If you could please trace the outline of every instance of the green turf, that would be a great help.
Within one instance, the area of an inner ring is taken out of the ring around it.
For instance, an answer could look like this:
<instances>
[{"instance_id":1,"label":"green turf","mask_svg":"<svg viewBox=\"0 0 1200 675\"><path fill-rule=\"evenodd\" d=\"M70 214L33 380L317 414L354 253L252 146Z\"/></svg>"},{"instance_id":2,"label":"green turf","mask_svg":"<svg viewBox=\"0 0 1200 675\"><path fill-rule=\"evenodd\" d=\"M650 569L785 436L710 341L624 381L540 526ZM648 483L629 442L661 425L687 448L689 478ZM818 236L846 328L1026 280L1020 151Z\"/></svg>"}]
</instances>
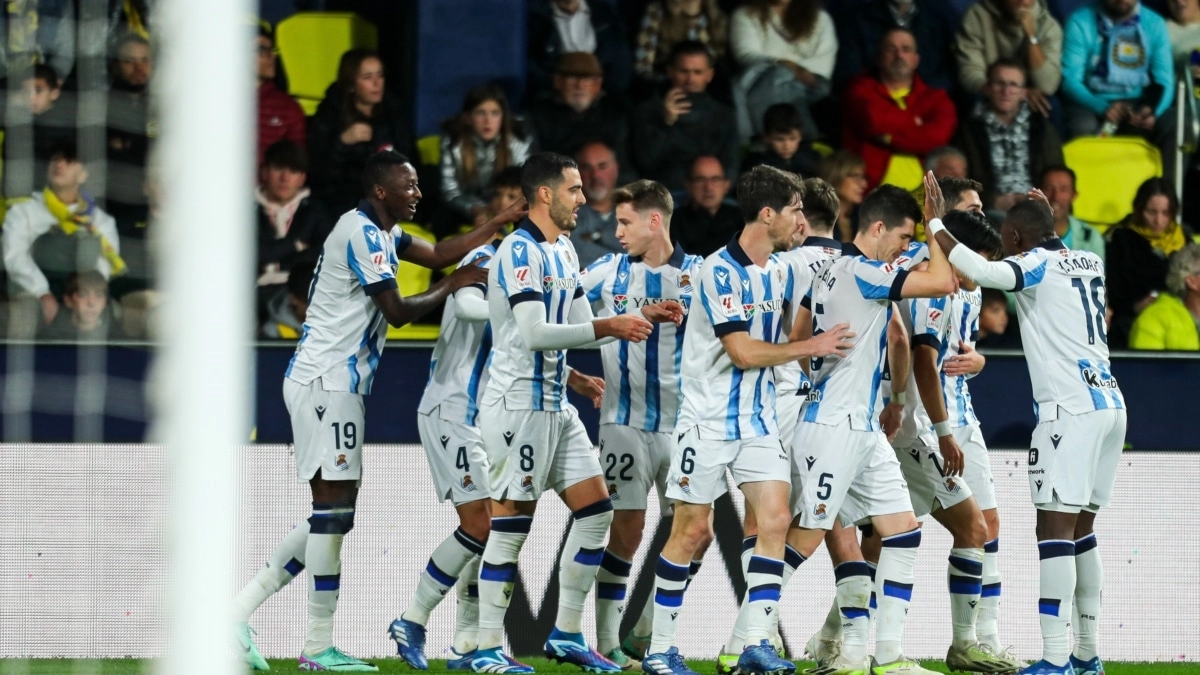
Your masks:
<instances>
[{"instance_id":1,"label":"green turf","mask_svg":"<svg viewBox=\"0 0 1200 675\"><path fill-rule=\"evenodd\" d=\"M134 660L106 660L98 661L47 659L25 661L0 658L0 675L139 675L154 673L151 662ZM1200 663L1106 663L1107 675L1200 675ZM535 667L538 673L549 675L582 673L578 669L551 663L544 659L527 658L521 660ZM397 659L383 659L376 661L381 673L416 673ZM292 659L270 660L273 672L298 673L296 660ZM715 661L691 661L690 666L702 675L709 675L715 672ZM428 673L433 674L452 672L444 670L444 661L433 661ZM940 672L948 672L940 662L924 662L925 667ZM797 666L802 669L812 664L798 661Z\"/></svg>"}]
</instances>

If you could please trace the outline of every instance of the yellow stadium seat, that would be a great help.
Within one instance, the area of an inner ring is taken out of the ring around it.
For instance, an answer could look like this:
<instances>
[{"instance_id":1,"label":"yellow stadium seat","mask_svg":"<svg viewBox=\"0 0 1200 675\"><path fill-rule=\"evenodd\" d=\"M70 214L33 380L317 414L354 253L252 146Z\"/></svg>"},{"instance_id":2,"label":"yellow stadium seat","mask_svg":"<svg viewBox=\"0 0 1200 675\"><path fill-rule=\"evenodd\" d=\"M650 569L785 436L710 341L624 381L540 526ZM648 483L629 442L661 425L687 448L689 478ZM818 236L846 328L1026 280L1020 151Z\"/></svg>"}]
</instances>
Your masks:
<instances>
[{"instance_id":1,"label":"yellow stadium seat","mask_svg":"<svg viewBox=\"0 0 1200 675\"><path fill-rule=\"evenodd\" d=\"M424 165L431 166L438 166L440 162L440 150L441 136L437 134L431 134L418 139L417 144L417 148L420 162Z\"/></svg>"},{"instance_id":2,"label":"yellow stadium seat","mask_svg":"<svg viewBox=\"0 0 1200 675\"><path fill-rule=\"evenodd\" d=\"M1078 196L1073 208L1075 216L1086 222L1099 225L1108 225L1118 222L1130 212L1137 188L1147 179L1162 176L1162 162L1159 150L1144 140L1136 137L1110 137L1106 138L1078 138L1065 145L1063 149L1066 164L1075 171Z\"/></svg>"},{"instance_id":3,"label":"yellow stadium seat","mask_svg":"<svg viewBox=\"0 0 1200 675\"><path fill-rule=\"evenodd\" d=\"M276 28L276 43L288 77L289 93L296 98L307 115L312 115L325 95L326 89L336 80L339 61L343 53L353 48L376 48L378 43L377 29L374 25L354 13L344 12L298 12L281 21Z\"/></svg>"},{"instance_id":4,"label":"yellow stadium seat","mask_svg":"<svg viewBox=\"0 0 1200 675\"><path fill-rule=\"evenodd\" d=\"M397 283L400 293L405 297L419 294L429 289L433 272L427 268L401 260L397 273ZM399 328L388 326L387 340L436 340L439 333L439 326L433 325L410 324ZM401 223L401 227L412 236L432 243L436 241L435 235L415 223Z\"/></svg>"}]
</instances>

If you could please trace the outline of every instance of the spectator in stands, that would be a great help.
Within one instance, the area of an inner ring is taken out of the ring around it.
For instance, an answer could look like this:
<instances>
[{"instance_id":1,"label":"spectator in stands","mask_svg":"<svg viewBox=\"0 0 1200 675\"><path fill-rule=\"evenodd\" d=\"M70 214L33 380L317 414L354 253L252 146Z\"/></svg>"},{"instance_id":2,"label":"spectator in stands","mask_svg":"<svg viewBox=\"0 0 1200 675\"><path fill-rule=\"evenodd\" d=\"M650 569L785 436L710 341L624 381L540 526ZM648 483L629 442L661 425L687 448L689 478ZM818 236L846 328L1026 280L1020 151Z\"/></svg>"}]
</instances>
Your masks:
<instances>
[{"instance_id":1,"label":"spectator in stands","mask_svg":"<svg viewBox=\"0 0 1200 675\"><path fill-rule=\"evenodd\" d=\"M664 81L671 52L675 45L685 40L697 41L707 45L717 61L725 57L729 36L728 17L720 7L717 0L653 0L646 5L636 38L634 71L638 80L651 84L654 90Z\"/></svg>"},{"instance_id":2,"label":"spectator in stands","mask_svg":"<svg viewBox=\"0 0 1200 675\"><path fill-rule=\"evenodd\" d=\"M820 0L750 0L732 14L730 43L734 58L741 70L738 82L746 97L747 110L755 135L762 133L761 121L767 109L775 103L792 103L800 113L803 135L813 141L821 136L810 110L811 105L829 95L838 47L836 31L832 18L822 9Z\"/></svg>"},{"instance_id":3,"label":"spectator in stands","mask_svg":"<svg viewBox=\"0 0 1200 675\"><path fill-rule=\"evenodd\" d=\"M1174 73L1170 40L1164 19L1135 0L1097 0L1095 4L1077 9L1067 21L1063 60L1063 90L1065 95L1068 130L1071 137L1113 133L1143 136L1159 147L1164 160L1174 156L1175 118L1172 107L1174 96ZM1174 171L1174 162L1164 161L1164 169L1169 179Z\"/></svg>"},{"instance_id":4,"label":"spectator in stands","mask_svg":"<svg viewBox=\"0 0 1200 675\"><path fill-rule=\"evenodd\" d=\"M72 72L76 55L76 42L75 3L62 1L54 2L44 0L39 2L5 3L5 8L0 9L0 66L0 83L8 77L18 81L27 74L23 70L31 64L44 64L52 69L59 81L65 80Z\"/></svg>"},{"instance_id":5,"label":"spectator in stands","mask_svg":"<svg viewBox=\"0 0 1200 675\"><path fill-rule=\"evenodd\" d=\"M675 213L672 218L671 234L674 239L686 252L706 257L728 243L732 236L744 226L739 209L734 205L725 201L731 182L725 173L720 159L713 156L702 156L695 159L692 165L688 181L688 200Z\"/></svg>"},{"instance_id":6,"label":"spectator in stands","mask_svg":"<svg viewBox=\"0 0 1200 675\"><path fill-rule=\"evenodd\" d=\"M613 149L625 173L621 180L633 180L632 163L629 158L629 110L624 97L608 95L602 90L603 73L599 62L593 54L581 52L562 54L555 71L553 92L544 92L530 105L529 118L541 150L573 156L587 141L601 141Z\"/></svg>"},{"instance_id":7,"label":"spectator in stands","mask_svg":"<svg viewBox=\"0 0 1200 675\"><path fill-rule=\"evenodd\" d=\"M665 93L644 102L635 112L632 133L634 160L642 176L661 182L674 192L686 188L688 172L697 157L708 155L719 157L727 178L737 170L737 132L734 112L731 108L715 100L706 90L713 77L713 58L706 45L695 41L682 41L674 47L669 72L670 86Z\"/></svg>"},{"instance_id":8,"label":"spectator in stands","mask_svg":"<svg viewBox=\"0 0 1200 675\"><path fill-rule=\"evenodd\" d=\"M61 83L53 68L44 64L36 64L26 74L20 90L22 95L9 97L9 101L15 108L6 117L4 148L4 195L23 195L43 187L51 151L55 148L75 144L77 119L74 110L60 101Z\"/></svg>"},{"instance_id":9,"label":"spectator in stands","mask_svg":"<svg viewBox=\"0 0 1200 675\"><path fill-rule=\"evenodd\" d=\"M857 209L866 197L868 184L865 171L867 166L860 155L844 150L839 150L823 159L819 167L819 178L833 186L838 197L840 210L834 234L841 242L852 242L857 230Z\"/></svg>"},{"instance_id":10,"label":"spectator in stands","mask_svg":"<svg viewBox=\"0 0 1200 675\"><path fill-rule=\"evenodd\" d=\"M118 41L114 59L110 62L111 84L108 103L107 142L107 183L105 191L106 203L144 204L144 176L151 135L150 130L148 85L153 72L153 62L149 41L135 33L129 33Z\"/></svg>"},{"instance_id":11,"label":"spectator in stands","mask_svg":"<svg viewBox=\"0 0 1200 675\"><path fill-rule=\"evenodd\" d=\"M813 149L812 144L804 135L802 128L802 117L796 107L789 103L779 103L768 108L764 114L762 125L763 148L747 155L742 166L743 172L757 165L767 165L797 174L803 177L812 177L816 175L822 157Z\"/></svg>"},{"instance_id":12,"label":"spectator in stands","mask_svg":"<svg viewBox=\"0 0 1200 675\"><path fill-rule=\"evenodd\" d=\"M314 195L337 214L355 207L360 198L362 174L367 158L379 151L391 148L408 156L415 156L408 121L399 100L385 89L386 80L382 61L375 51L358 48L343 53L339 63L337 80L331 85L308 126L308 150L313 169L312 182Z\"/></svg>"},{"instance_id":13,"label":"spectator in stands","mask_svg":"<svg viewBox=\"0 0 1200 675\"><path fill-rule=\"evenodd\" d=\"M916 72L921 59L913 32L903 28L891 28L882 37L876 71L859 76L851 83L843 98L843 147L862 156L870 189L885 182L910 189L920 186L922 175L920 157L948 143L956 128L956 111L946 91L928 86Z\"/></svg>"},{"instance_id":14,"label":"spectator in stands","mask_svg":"<svg viewBox=\"0 0 1200 675\"><path fill-rule=\"evenodd\" d=\"M947 145L930 152L926 157L923 167L925 171L932 171L935 177L939 179L948 177L957 178L966 178L969 173L969 166L966 156L956 147Z\"/></svg>"},{"instance_id":15,"label":"spectator in stands","mask_svg":"<svg viewBox=\"0 0 1200 675\"><path fill-rule=\"evenodd\" d=\"M284 288L270 299L267 305L267 317L260 326L259 337L265 339L299 340L308 308L308 293L315 271L315 263L305 261L292 269Z\"/></svg>"},{"instance_id":16,"label":"spectator in stands","mask_svg":"<svg viewBox=\"0 0 1200 675\"><path fill-rule=\"evenodd\" d=\"M1172 185L1165 178L1150 178L1139 187L1134 199L1132 213L1108 231L1107 262L1107 306L1114 312L1108 342L1113 349L1126 347L1133 320L1165 289L1169 256L1184 247L1191 238L1189 230L1176 219L1179 212L1179 204Z\"/></svg>"},{"instance_id":17,"label":"spectator in stands","mask_svg":"<svg viewBox=\"0 0 1200 675\"><path fill-rule=\"evenodd\" d=\"M1169 12L1166 23L1171 42L1174 62L1176 66L1177 75L1181 75L1184 68L1191 67L1192 53L1200 48L1200 0L1171 0L1167 4ZM1200 80L1200 76L1195 79Z\"/></svg>"},{"instance_id":18,"label":"spectator in stands","mask_svg":"<svg viewBox=\"0 0 1200 675\"><path fill-rule=\"evenodd\" d=\"M47 174L47 186L43 191L34 193L31 199L13 205L8 211L1 232L5 265L12 292L40 300L43 323L50 323L58 313L67 278L72 274L90 269L98 271L106 278L124 273L126 266L119 254L119 239L115 222L82 188L89 176L72 146L54 150Z\"/></svg>"},{"instance_id":19,"label":"spectator in stands","mask_svg":"<svg viewBox=\"0 0 1200 675\"><path fill-rule=\"evenodd\" d=\"M832 2L827 4L829 11L835 12L834 21L838 29L839 51L833 79L835 90L841 91L855 78L878 62L881 42L886 33L895 28L904 28L912 33L922 55L917 72L925 83L934 88L949 90L957 82L954 73L953 37L958 27L955 10L944 0L868 0L859 3L847 2Z\"/></svg>"},{"instance_id":20,"label":"spectator in stands","mask_svg":"<svg viewBox=\"0 0 1200 675\"><path fill-rule=\"evenodd\" d=\"M444 123L441 145L441 157L442 195L452 215L462 223L482 224L486 221L485 210L493 176L508 166L523 164L530 153L530 141L515 130L504 92L497 85L485 84L473 88L467 92L460 114Z\"/></svg>"},{"instance_id":21,"label":"spectator in stands","mask_svg":"<svg viewBox=\"0 0 1200 675\"><path fill-rule=\"evenodd\" d=\"M310 189L306 185L308 161L304 148L292 141L284 139L267 148L260 174L260 184L254 193L257 204L257 262L258 286L271 287L286 283L290 270L302 263L316 263L325 239L336 221L336 216L329 215L310 195Z\"/></svg>"},{"instance_id":22,"label":"spectator in stands","mask_svg":"<svg viewBox=\"0 0 1200 675\"><path fill-rule=\"evenodd\" d=\"M583 185L583 191L587 202L577 210L577 225L571 236L582 268L608 253L623 253L624 249L616 235L615 208L612 199L612 192L617 187L619 169L618 160L612 148L600 141L586 143L575 155Z\"/></svg>"},{"instance_id":23,"label":"spectator in stands","mask_svg":"<svg viewBox=\"0 0 1200 675\"><path fill-rule=\"evenodd\" d=\"M572 52L585 52L594 54L602 65L609 92L622 94L629 86L632 76L632 51L628 42L625 26L612 4L603 0L530 0L526 27L527 59L526 75L528 89L533 92L549 90L552 84L552 73L562 54Z\"/></svg>"},{"instance_id":24,"label":"spectator in stands","mask_svg":"<svg viewBox=\"0 0 1200 675\"><path fill-rule=\"evenodd\" d=\"M1033 112L1026 99L1027 90L1024 67L1018 60L1003 58L990 65L987 72L986 98L976 104L974 112L960 124L956 143L966 154L971 177L983 184L982 198L986 209L997 214L1007 212L1017 201L1023 201L1046 167L1063 163L1062 144L1057 132L1044 116Z\"/></svg>"},{"instance_id":25,"label":"spectator in stands","mask_svg":"<svg viewBox=\"0 0 1200 675\"><path fill-rule=\"evenodd\" d=\"M491 197L485 211L488 220L504 212L509 206L523 197L520 187L521 165L507 167L496 174L493 179Z\"/></svg>"},{"instance_id":26,"label":"spectator in stands","mask_svg":"<svg viewBox=\"0 0 1200 675\"><path fill-rule=\"evenodd\" d=\"M273 32L269 23L260 21L256 45L258 88L257 92L258 98L257 158L256 167L262 165L265 150L278 141L286 139L300 145L306 144L306 117L298 103L287 93L276 86L278 53L275 47Z\"/></svg>"},{"instance_id":27,"label":"spectator in stands","mask_svg":"<svg viewBox=\"0 0 1200 675\"><path fill-rule=\"evenodd\" d=\"M67 310L58 313L53 321L41 329L39 337L43 339L82 342L103 342L124 337L118 324L114 322L108 303L108 285L104 276L96 271L91 270L72 274L66 280L63 300Z\"/></svg>"},{"instance_id":28,"label":"spectator in stands","mask_svg":"<svg viewBox=\"0 0 1200 675\"><path fill-rule=\"evenodd\" d=\"M1165 292L1161 293L1133 322L1130 338L1130 348L1141 350L1180 350L1195 351L1200 350L1200 244L1190 244L1172 255L1169 260Z\"/></svg>"},{"instance_id":29,"label":"spectator in stands","mask_svg":"<svg viewBox=\"0 0 1200 675\"><path fill-rule=\"evenodd\" d=\"M979 337L976 343L976 349L1021 349L1020 332L1008 313L1008 300L1004 291L996 289L983 288L981 306L978 322Z\"/></svg>"},{"instance_id":30,"label":"spectator in stands","mask_svg":"<svg viewBox=\"0 0 1200 675\"><path fill-rule=\"evenodd\" d=\"M959 82L966 92L990 97L990 66L1001 59L1017 63L1024 73L1028 73L1031 86L1027 88L1025 99L1029 109L1045 117L1050 117L1052 98L1061 84L1063 35L1062 28L1050 13L1044 0L984 0L968 8L956 37L955 47L957 58Z\"/></svg>"},{"instance_id":31,"label":"spectator in stands","mask_svg":"<svg viewBox=\"0 0 1200 675\"><path fill-rule=\"evenodd\" d=\"M1066 166L1061 164L1044 167L1039 180L1039 187L1050 202L1054 214L1056 234L1068 249L1085 250L1093 252L1103 260L1106 260L1106 245L1103 237L1099 231L1072 215L1073 203L1077 197L1075 172Z\"/></svg>"}]
</instances>

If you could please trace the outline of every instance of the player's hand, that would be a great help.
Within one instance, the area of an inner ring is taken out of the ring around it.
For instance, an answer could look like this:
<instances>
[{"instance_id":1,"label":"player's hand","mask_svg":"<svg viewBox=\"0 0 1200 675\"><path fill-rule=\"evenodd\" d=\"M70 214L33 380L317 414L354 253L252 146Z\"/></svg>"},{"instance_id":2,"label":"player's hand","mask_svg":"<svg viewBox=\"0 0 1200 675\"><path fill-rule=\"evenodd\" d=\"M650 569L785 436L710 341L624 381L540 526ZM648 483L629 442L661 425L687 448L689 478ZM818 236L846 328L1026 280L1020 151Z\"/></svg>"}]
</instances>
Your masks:
<instances>
[{"instance_id":1,"label":"player's hand","mask_svg":"<svg viewBox=\"0 0 1200 675\"><path fill-rule=\"evenodd\" d=\"M642 308L642 314L649 321L653 323L673 323L677 326L681 324L684 315L682 306L678 301L669 300L661 303L651 304Z\"/></svg>"},{"instance_id":2,"label":"player's hand","mask_svg":"<svg viewBox=\"0 0 1200 675\"><path fill-rule=\"evenodd\" d=\"M879 420L881 427L889 442L892 442L899 432L901 428L904 406L894 403L889 403L880 414Z\"/></svg>"},{"instance_id":3,"label":"player's hand","mask_svg":"<svg viewBox=\"0 0 1200 675\"><path fill-rule=\"evenodd\" d=\"M945 375L953 377L978 374L984 367L987 359L965 342L961 346L961 352L945 360L942 368Z\"/></svg>"},{"instance_id":4,"label":"player's hand","mask_svg":"<svg viewBox=\"0 0 1200 675\"><path fill-rule=\"evenodd\" d=\"M524 218L528 212L528 205L524 197L520 197L486 223L486 226L498 230L507 224L516 222Z\"/></svg>"},{"instance_id":5,"label":"player's hand","mask_svg":"<svg viewBox=\"0 0 1200 675\"><path fill-rule=\"evenodd\" d=\"M925 175L923 179L925 194L925 202L924 206L925 222L928 223L935 218L942 218L946 212L945 199L937 179L934 176L932 171L928 171Z\"/></svg>"},{"instance_id":6,"label":"player's hand","mask_svg":"<svg viewBox=\"0 0 1200 675\"><path fill-rule=\"evenodd\" d=\"M450 283L454 290L477 284L482 284L486 286L488 282L488 270L482 266L489 258L485 257L481 257L470 264L464 265L450 274L448 278Z\"/></svg>"},{"instance_id":7,"label":"player's hand","mask_svg":"<svg viewBox=\"0 0 1200 675\"><path fill-rule=\"evenodd\" d=\"M819 358L831 356L843 356L853 348L854 344L852 340L857 334L850 331L848 323L839 323L830 330L803 342L813 351L812 356Z\"/></svg>"},{"instance_id":8,"label":"player's hand","mask_svg":"<svg viewBox=\"0 0 1200 675\"><path fill-rule=\"evenodd\" d=\"M672 88L667 93L664 99L663 107L664 113L664 123L669 126L673 126L680 116L689 113L691 108L691 103L687 98L686 92L679 88Z\"/></svg>"},{"instance_id":9,"label":"player's hand","mask_svg":"<svg viewBox=\"0 0 1200 675\"><path fill-rule=\"evenodd\" d=\"M348 127L341 135L341 141L346 145L351 145L364 142L369 142L373 136L373 132L372 128L369 124L362 122L356 122Z\"/></svg>"},{"instance_id":10,"label":"player's hand","mask_svg":"<svg viewBox=\"0 0 1200 675\"><path fill-rule=\"evenodd\" d=\"M636 314L623 314L616 316L597 320L593 322L597 339L608 337L614 337L618 339L636 343L646 340L652 332L653 326L649 321Z\"/></svg>"},{"instance_id":11,"label":"player's hand","mask_svg":"<svg viewBox=\"0 0 1200 675\"><path fill-rule=\"evenodd\" d=\"M1053 212L1053 208L1045 194L1039 188L1031 188L1027 194L1027 198L1032 200L1039 201Z\"/></svg>"},{"instance_id":12,"label":"player's hand","mask_svg":"<svg viewBox=\"0 0 1200 675\"><path fill-rule=\"evenodd\" d=\"M602 399L605 389L605 383L602 378L588 375L582 373L576 369L572 368L569 373L567 383L570 388L577 393L589 399L597 409L601 407Z\"/></svg>"},{"instance_id":13,"label":"player's hand","mask_svg":"<svg viewBox=\"0 0 1200 675\"><path fill-rule=\"evenodd\" d=\"M1047 118L1050 116L1051 107L1049 98L1044 92L1032 87L1027 90L1027 96L1026 100L1031 110L1042 115Z\"/></svg>"},{"instance_id":14,"label":"player's hand","mask_svg":"<svg viewBox=\"0 0 1200 675\"><path fill-rule=\"evenodd\" d=\"M942 471L945 476L959 476L963 475L964 461L963 453L959 445L952 435L944 436L938 438L939 449L943 459Z\"/></svg>"}]
</instances>

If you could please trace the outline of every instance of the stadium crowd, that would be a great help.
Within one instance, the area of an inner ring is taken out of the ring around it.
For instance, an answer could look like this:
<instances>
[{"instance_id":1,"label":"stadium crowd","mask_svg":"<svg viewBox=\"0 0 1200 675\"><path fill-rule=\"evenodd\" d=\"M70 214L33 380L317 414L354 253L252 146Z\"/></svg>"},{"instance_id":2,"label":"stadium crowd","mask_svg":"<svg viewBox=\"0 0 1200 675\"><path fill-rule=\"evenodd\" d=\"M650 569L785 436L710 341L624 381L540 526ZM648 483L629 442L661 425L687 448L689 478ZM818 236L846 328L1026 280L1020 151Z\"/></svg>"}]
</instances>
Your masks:
<instances>
[{"instance_id":1,"label":"stadium crowd","mask_svg":"<svg viewBox=\"0 0 1200 675\"><path fill-rule=\"evenodd\" d=\"M580 165L587 199L574 240L583 263L619 251L611 192L637 177L661 181L680 204L671 234L690 253L707 256L741 227L730 189L739 173L761 163L830 182L840 199L839 238L849 240L856 207L876 185L892 184L920 192L922 171L978 181L983 209L996 220L1032 187L1041 187L1053 204L1057 231L1068 247L1090 250L1106 258L1113 348L1200 350L1200 256L1185 218L1197 206L1175 192L1176 78L1200 66L1200 0L1055 2L1044 0L978 0L961 15L950 0L530 0L527 18L526 89L519 107L498 84L482 82L464 92L461 111L443 124L435 152L417 152L411 103L394 94L379 53L353 48L342 56L336 79L311 118L288 93L272 26L262 23L254 45L259 83L256 289L259 337L296 339L304 319L308 282L325 238L339 215L359 202L364 162L381 148L396 149L418 164L424 198L411 230L436 239L488 221L519 195L517 168L533 151L546 150L571 155ZM157 129L147 93L155 61L147 1L111 2L102 46L84 34L75 1L8 3L3 13L5 100L3 255L8 335L54 339L146 338L156 304L147 237L157 207L153 174L146 170ZM1163 152L1163 177L1145 181L1120 222L1088 224L1072 215L1076 174L1064 159L1063 144L1073 138L1096 136L1140 135ZM102 90L104 169L90 175L78 149L89 137L78 107ZM1020 347L1010 299L1008 316L992 325L986 345ZM1197 175L1190 157L1184 162L1185 186Z\"/></svg>"}]
</instances>

